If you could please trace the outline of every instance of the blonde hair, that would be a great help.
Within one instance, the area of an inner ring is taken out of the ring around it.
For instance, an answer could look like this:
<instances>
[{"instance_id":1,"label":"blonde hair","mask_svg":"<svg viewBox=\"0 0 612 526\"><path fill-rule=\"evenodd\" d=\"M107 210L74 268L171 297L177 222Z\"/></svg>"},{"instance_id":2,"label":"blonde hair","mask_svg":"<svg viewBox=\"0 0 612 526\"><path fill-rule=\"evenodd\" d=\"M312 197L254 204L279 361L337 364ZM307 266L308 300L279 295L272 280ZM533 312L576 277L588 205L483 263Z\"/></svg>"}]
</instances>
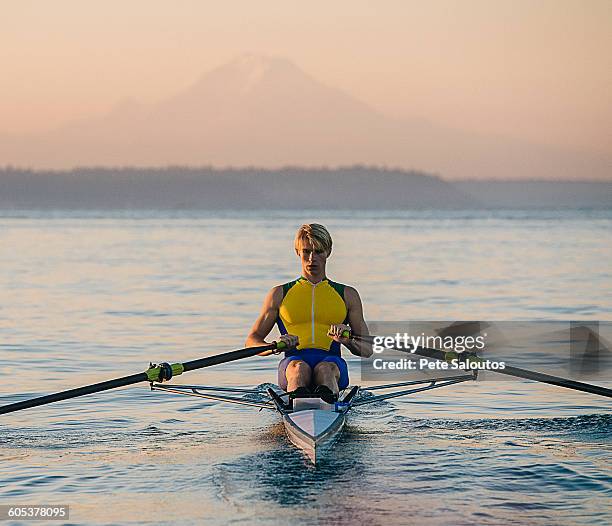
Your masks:
<instances>
[{"instance_id":1,"label":"blonde hair","mask_svg":"<svg viewBox=\"0 0 612 526\"><path fill-rule=\"evenodd\" d=\"M310 224L304 224L298 229L294 243L295 250L299 252L305 243L309 243L318 251L323 251L330 254L332 249L332 239L327 229L321 224L312 223Z\"/></svg>"}]
</instances>

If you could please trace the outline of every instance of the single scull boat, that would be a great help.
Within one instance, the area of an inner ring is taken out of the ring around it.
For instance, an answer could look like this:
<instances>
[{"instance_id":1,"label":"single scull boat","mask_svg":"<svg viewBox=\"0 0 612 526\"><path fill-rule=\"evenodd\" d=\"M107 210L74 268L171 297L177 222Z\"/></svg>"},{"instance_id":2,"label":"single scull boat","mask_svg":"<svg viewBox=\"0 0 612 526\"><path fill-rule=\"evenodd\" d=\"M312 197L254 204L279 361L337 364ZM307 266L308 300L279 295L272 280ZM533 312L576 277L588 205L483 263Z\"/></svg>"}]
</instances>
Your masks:
<instances>
[{"instance_id":1,"label":"single scull boat","mask_svg":"<svg viewBox=\"0 0 612 526\"><path fill-rule=\"evenodd\" d=\"M305 452L309 459L316 462L322 452L335 441L344 426L347 414L353 407L399 397L477 379L476 369L465 375L410 381L367 387L364 391L384 390L383 394L355 397L361 390L356 386L345 390L336 404L328 404L318 398L309 397L295 398L290 405L288 394L270 389L248 389L221 387L165 384L161 383L185 372L230 362L272 351L281 351L285 344L275 342L267 345L246 348L206 357L182 363L151 365L146 371L98 383L0 406L0 415L142 382L148 382L153 390L162 391L278 411L282 417L289 440ZM509 366L501 373L503 374L612 398L612 389ZM450 361L458 359L467 363L479 364L480 358L468 353L458 353L420 347L410 352L433 360ZM260 399L239 398L230 394L257 395ZM375 337L353 335L367 341Z\"/></svg>"},{"instance_id":2,"label":"single scull boat","mask_svg":"<svg viewBox=\"0 0 612 526\"><path fill-rule=\"evenodd\" d=\"M151 390L195 397L277 411L281 416L289 441L302 451L314 465L321 457L338 439L344 426L348 414L352 407L359 406L455 384L476 379L476 373L465 375L435 378L372 386L363 389L356 385L344 390L335 404L330 404L315 395L292 398L291 405L287 393L269 388L250 389L196 385L180 385L152 383ZM384 394L372 395L369 391L384 390ZM368 395L357 398L360 391L364 391ZM255 396L258 400L248 399ZM234 395L245 396L240 398Z\"/></svg>"}]
</instances>

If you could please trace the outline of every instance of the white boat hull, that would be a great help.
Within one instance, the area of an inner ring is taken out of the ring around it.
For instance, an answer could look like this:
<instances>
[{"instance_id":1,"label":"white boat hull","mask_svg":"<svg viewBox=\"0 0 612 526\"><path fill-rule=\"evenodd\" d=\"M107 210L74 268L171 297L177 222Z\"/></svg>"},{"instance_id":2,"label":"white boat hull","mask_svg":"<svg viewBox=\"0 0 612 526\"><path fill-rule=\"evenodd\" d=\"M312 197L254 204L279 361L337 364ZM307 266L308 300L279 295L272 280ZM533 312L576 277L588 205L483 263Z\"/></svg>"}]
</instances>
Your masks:
<instances>
[{"instance_id":1,"label":"white boat hull","mask_svg":"<svg viewBox=\"0 0 612 526\"><path fill-rule=\"evenodd\" d=\"M324 450L335 442L342 430L346 419L346 413L322 409L307 409L283 414L283 420L289 440L297 447L302 450L311 461L315 464Z\"/></svg>"}]
</instances>

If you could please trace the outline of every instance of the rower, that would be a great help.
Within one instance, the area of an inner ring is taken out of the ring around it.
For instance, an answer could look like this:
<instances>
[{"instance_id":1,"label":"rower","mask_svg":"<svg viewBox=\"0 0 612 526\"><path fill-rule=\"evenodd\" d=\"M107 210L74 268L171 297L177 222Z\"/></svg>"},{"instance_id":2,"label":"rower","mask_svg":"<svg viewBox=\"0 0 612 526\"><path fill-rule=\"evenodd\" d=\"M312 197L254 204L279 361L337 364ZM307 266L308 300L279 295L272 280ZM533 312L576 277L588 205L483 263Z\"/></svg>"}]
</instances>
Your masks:
<instances>
[{"instance_id":1,"label":"rower","mask_svg":"<svg viewBox=\"0 0 612 526\"><path fill-rule=\"evenodd\" d=\"M336 402L340 389L345 389L349 383L347 362L341 357L340 347L342 343L353 355L368 357L372 355L371 344L345 336L347 331L362 335L369 335L368 328L364 319L361 299L355 288L328 280L326 273L326 264L332 250L332 239L328 231L322 224L303 224L296 234L294 248L301 262L301 276L293 281L273 287L266 296L262 309L247 338L245 346L258 346L266 343L265 339L276 323L281 334L280 339L286 346L285 356L278 365L278 384L284 390L298 396L316 395L329 403ZM271 352L260 353L265 356Z\"/></svg>"}]
</instances>

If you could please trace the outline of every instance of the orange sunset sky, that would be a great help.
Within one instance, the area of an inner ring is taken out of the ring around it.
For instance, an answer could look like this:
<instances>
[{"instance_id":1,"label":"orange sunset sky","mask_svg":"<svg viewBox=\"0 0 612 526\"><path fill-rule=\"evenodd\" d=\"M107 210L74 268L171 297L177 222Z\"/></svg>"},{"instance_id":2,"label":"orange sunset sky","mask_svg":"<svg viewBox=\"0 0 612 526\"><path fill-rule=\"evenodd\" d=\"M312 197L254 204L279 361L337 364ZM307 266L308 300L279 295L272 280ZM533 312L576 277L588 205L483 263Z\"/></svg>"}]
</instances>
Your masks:
<instances>
[{"instance_id":1,"label":"orange sunset sky","mask_svg":"<svg viewBox=\"0 0 612 526\"><path fill-rule=\"evenodd\" d=\"M72 120L103 115L124 99L155 104L194 84L202 75L246 53L285 57L322 84L336 88L392 118L424 119L446 128L512 138L612 159L612 30L612 2L605 0L488 1L484 0L384 1L230 1L223 2L142 0L98 2L8 0L2 3L0 21L0 62L2 69L0 108L0 134L26 134L50 131Z\"/></svg>"}]
</instances>

